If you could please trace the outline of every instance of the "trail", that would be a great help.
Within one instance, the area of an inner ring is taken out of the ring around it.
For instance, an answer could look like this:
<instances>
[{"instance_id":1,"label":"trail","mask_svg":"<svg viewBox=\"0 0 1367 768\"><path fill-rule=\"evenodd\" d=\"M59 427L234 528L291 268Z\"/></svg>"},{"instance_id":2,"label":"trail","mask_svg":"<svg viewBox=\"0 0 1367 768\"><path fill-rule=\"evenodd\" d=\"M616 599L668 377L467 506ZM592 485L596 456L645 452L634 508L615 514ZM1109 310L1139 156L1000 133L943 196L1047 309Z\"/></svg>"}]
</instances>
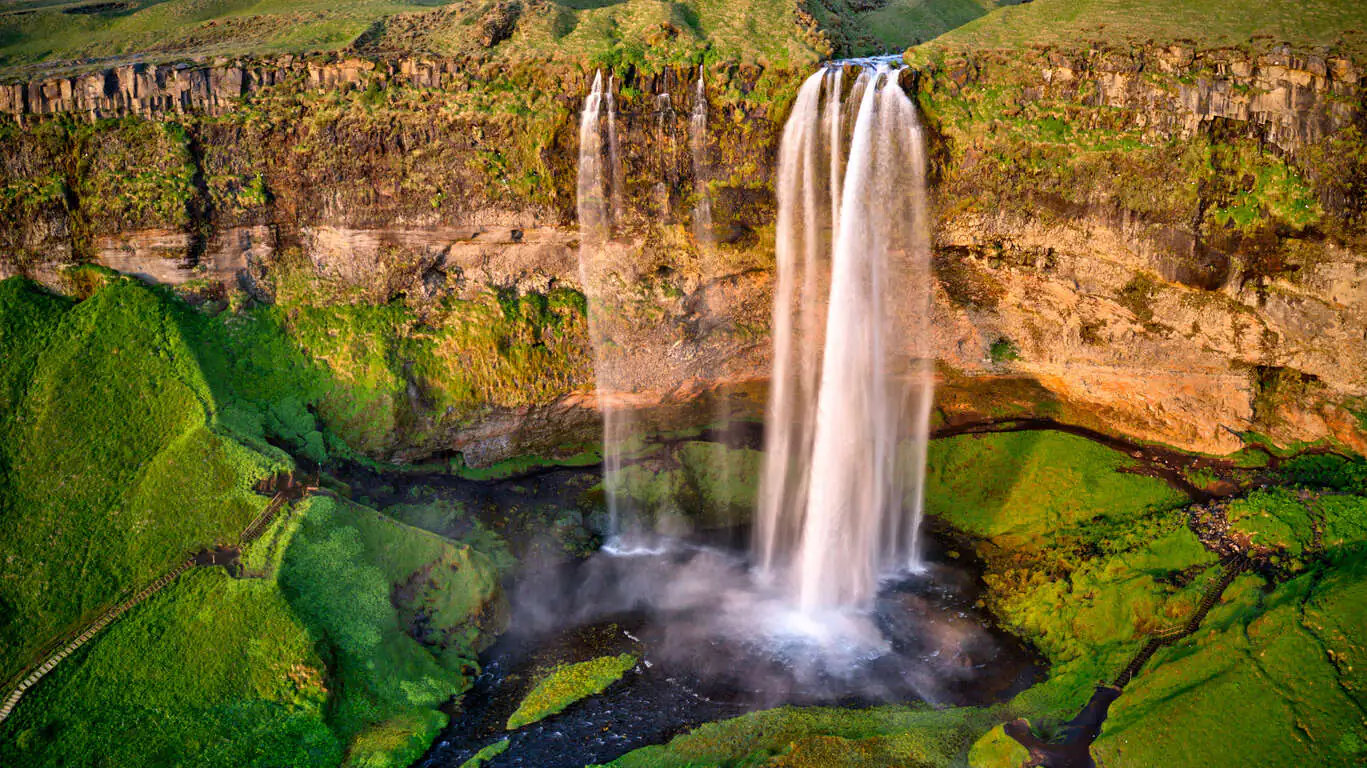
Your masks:
<instances>
[{"instance_id":1,"label":"trail","mask_svg":"<svg viewBox=\"0 0 1367 768\"><path fill-rule=\"evenodd\" d=\"M241 568L238 560L240 552L236 547L218 547L200 551L174 566L136 594L106 611L92 621L52 642L47 646L50 650L39 663L21 672L22 677L0 704L0 724L8 718L24 695L59 664L93 639L102 631L135 607L153 597L172 583L182 574L195 567L225 566L232 574L235 566ZM279 480L273 483L278 490L262 512L239 535L240 544L248 544L260 537L287 502L301 498L310 488L296 483L291 474L281 489Z\"/></svg>"}]
</instances>

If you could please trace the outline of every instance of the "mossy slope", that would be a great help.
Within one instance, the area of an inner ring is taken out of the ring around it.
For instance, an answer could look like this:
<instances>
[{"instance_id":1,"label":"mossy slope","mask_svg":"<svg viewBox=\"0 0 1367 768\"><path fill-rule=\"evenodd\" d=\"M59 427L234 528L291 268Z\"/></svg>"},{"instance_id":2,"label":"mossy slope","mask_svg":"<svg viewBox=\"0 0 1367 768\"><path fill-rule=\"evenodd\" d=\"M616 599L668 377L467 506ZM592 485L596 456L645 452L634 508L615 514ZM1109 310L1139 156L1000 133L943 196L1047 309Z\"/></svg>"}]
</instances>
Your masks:
<instances>
[{"instance_id":1,"label":"mossy slope","mask_svg":"<svg viewBox=\"0 0 1367 768\"><path fill-rule=\"evenodd\" d=\"M341 500L313 499L286 513L243 556L248 581L196 569L118 621L30 693L0 729L0 763L50 766L76 761L210 765L334 765L405 766L422 753L446 717L435 708L468 687L477 651L504 618L498 589L506 559L496 538L492 557ZM254 481L293 462L265 439L308 441L277 400L296 377L315 374L278 363L297 360L278 336L258 350L276 365L233 379L241 337L224 331L226 319L201 316L165 292L97 273L91 297L73 305L19 279L0 283L0 399L0 495L5 513L0 523L9 555L0 565L0 628L8 671L17 671L43 645L204 546L231 543L268 500L252 492Z\"/></svg>"},{"instance_id":2,"label":"mossy slope","mask_svg":"<svg viewBox=\"0 0 1367 768\"><path fill-rule=\"evenodd\" d=\"M135 282L116 279L89 299L71 306L17 280L7 281L0 297L0 340L5 356L5 409L0 415L0 495L6 513L0 519L0 540L9 555L0 566L0 669L10 675L26 663L39 645L105 609L137 585L145 584L199 548L234 541L238 532L264 507L266 499L251 492L252 485L281 465L280 457L249 450L226 437L217 423L215 401L168 303Z\"/></svg>"}]
</instances>

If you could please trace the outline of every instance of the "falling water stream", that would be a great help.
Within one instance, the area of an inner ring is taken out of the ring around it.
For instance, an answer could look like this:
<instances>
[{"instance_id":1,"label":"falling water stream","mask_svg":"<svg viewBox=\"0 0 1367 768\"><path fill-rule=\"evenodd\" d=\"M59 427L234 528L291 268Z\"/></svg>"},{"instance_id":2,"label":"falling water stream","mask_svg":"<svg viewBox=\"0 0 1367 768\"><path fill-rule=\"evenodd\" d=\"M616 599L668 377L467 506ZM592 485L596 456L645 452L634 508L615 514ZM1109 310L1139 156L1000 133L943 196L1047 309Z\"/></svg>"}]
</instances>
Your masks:
<instances>
[{"instance_id":1,"label":"falling water stream","mask_svg":"<svg viewBox=\"0 0 1367 768\"><path fill-rule=\"evenodd\" d=\"M605 476L614 477L620 472L625 441L631 432L631 414L615 400L628 389L620 353L614 353L614 339L620 330L613 325L621 320L621 313L613 311L612 303L616 294L609 284L613 278L613 226L620 223L622 212L623 171L621 165L613 78L609 77L605 90L601 70L595 76L581 113L577 197L580 232L579 272L590 305L588 314L589 332L594 351L595 380L604 429L603 455ZM611 529L616 532L623 526L620 498L609 489L607 500Z\"/></svg>"},{"instance_id":2,"label":"falling water stream","mask_svg":"<svg viewBox=\"0 0 1367 768\"><path fill-rule=\"evenodd\" d=\"M700 66L695 86L694 104L690 117L689 135L691 157L694 174L694 191L695 199L693 217L693 228L696 243L701 247L711 245L713 228L711 200L707 183L706 141L708 110L703 70Z\"/></svg>"},{"instance_id":3,"label":"falling water stream","mask_svg":"<svg viewBox=\"0 0 1367 768\"><path fill-rule=\"evenodd\" d=\"M863 61L846 97L846 66L828 66L803 84L783 134L777 190L779 205L777 245L778 279L773 319L774 363L754 553L765 572L786 583L804 610L868 606L876 593L880 577L890 571L916 569L933 361L929 333L930 295L929 250L923 137L915 109L898 83L899 70L887 60Z\"/></svg>"}]
</instances>

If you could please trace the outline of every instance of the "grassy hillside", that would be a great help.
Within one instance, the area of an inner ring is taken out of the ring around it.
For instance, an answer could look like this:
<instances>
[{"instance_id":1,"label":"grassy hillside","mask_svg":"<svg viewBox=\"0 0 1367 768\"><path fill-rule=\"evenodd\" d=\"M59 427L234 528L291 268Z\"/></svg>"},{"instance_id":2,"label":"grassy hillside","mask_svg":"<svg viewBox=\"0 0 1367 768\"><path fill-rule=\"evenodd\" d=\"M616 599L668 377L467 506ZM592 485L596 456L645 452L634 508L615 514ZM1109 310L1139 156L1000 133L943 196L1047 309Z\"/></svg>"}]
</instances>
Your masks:
<instances>
[{"instance_id":1,"label":"grassy hillside","mask_svg":"<svg viewBox=\"0 0 1367 768\"><path fill-rule=\"evenodd\" d=\"M0 3L0 71L32 73L40 69L77 70L130 61L167 61L195 57L345 52L355 54L435 54L547 66L560 61L606 65L629 63L654 69L661 65L723 60L781 68L806 68L827 57L893 52L936 37L1016 0L889 0L882 2L839 0L687 0L681 3L652 0L569 0L491 3L474 0L343 0L339 2L267 0L98 0L15 2Z\"/></svg>"},{"instance_id":2,"label":"grassy hillside","mask_svg":"<svg viewBox=\"0 0 1367 768\"><path fill-rule=\"evenodd\" d=\"M1283 43L1310 49L1332 47L1360 53L1367 51L1367 5L1353 0L1265 0L1254 3L1226 3L1213 0L1036 0L1031 3L1000 8L953 30L936 39L929 48L1006 48L1048 45L1074 46L1100 42L1118 47L1151 42L1159 44L1186 43L1203 47L1244 46L1263 47Z\"/></svg>"},{"instance_id":3,"label":"grassy hillside","mask_svg":"<svg viewBox=\"0 0 1367 768\"><path fill-rule=\"evenodd\" d=\"M0 5L0 68L19 71L37 64L88 66L104 62L141 60L164 61L189 57L293 54L349 50L353 53L484 54L485 21L496 4L464 0L425 2L361 0L286 2L282 0L144 0L112 3L81 1ZM569 0L516 3L516 32L495 51L502 60L590 60L600 62L649 58L656 63L700 60L704 50L724 59L781 66L816 59L812 45L802 40L790 7L780 0L691 0L687 2Z\"/></svg>"},{"instance_id":4,"label":"grassy hillside","mask_svg":"<svg viewBox=\"0 0 1367 768\"><path fill-rule=\"evenodd\" d=\"M435 708L468 688L482 631L499 621L498 570L484 554L379 516L374 510L328 499L313 499L288 514L248 555L250 578L235 581L218 569L191 571L163 593L133 611L43 681L0 727L0 761L7 765L54 766L71 764L244 766L405 766L423 752L447 717ZM409 634L409 622L420 612L431 618L421 639Z\"/></svg>"},{"instance_id":5,"label":"grassy hillside","mask_svg":"<svg viewBox=\"0 0 1367 768\"><path fill-rule=\"evenodd\" d=\"M176 584L111 627L97 641L67 661L34 689L0 728L0 760L9 766L106 765L336 766L341 760L342 745L324 721L328 692L326 663L272 582L232 580L218 570L189 572Z\"/></svg>"},{"instance_id":6,"label":"grassy hillside","mask_svg":"<svg viewBox=\"0 0 1367 768\"><path fill-rule=\"evenodd\" d=\"M477 651L504 618L498 591L505 558L489 556L343 501L316 498L284 517L243 555L248 581L196 569L123 618L40 684L0 728L0 764L57 765L85 762L221 765L336 765L344 753L355 766L405 765L424 750L446 717L435 708L468 687ZM330 374L304 364L297 347L269 318L236 317L239 333L230 333L225 318L200 315L168 293L128 279L87 271L76 275L91 295L79 302L58 298L19 278L0 283L0 549L0 663L7 678L34 660L43 646L107 608L200 548L238 542L238 533L267 503L252 484L293 462L266 439L306 452L324 441L309 408Z\"/></svg>"},{"instance_id":7,"label":"grassy hillside","mask_svg":"<svg viewBox=\"0 0 1367 768\"><path fill-rule=\"evenodd\" d=\"M134 281L117 279L88 300L72 305L16 279L0 287L0 354L4 358L0 423L0 549L9 555L0 561L0 673L6 678L27 663L40 645L91 618L199 549L235 541L239 532L267 502L250 488L282 465L281 459L250 450L226 437L219 428L210 390L166 302Z\"/></svg>"}]
</instances>

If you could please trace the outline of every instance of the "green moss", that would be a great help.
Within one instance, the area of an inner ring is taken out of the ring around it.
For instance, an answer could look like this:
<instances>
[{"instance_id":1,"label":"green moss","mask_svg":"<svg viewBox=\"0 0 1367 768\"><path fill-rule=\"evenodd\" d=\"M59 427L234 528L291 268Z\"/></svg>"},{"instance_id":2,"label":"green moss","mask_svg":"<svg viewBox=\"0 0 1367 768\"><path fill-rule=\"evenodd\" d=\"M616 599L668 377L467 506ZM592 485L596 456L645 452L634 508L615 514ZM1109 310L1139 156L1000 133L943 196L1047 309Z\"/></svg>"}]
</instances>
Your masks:
<instances>
[{"instance_id":1,"label":"green moss","mask_svg":"<svg viewBox=\"0 0 1367 768\"><path fill-rule=\"evenodd\" d=\"M1314 502L1314 507L1321 517L1321 546L1332 551L1338 548L1348 548L1356 543L1367 541L1367 495L1321 495Z\"/></svg>"},{"instance_id":2,"label":"green moss","mask_svg":"<svg viewBox=\"0 0 1367 768\"><path fill-rule=\"evenodd\" d=\"M0 500L15 513L0 517L0 548L16 555L0 561L0 600L12 618L0 624L0 670L11 674L30 661L39 645L91 618L200 548L231 542L267 502L251 488L282 465L276 459L234 443L216 417L216 403L171 305L158 293L130 280L116 280L73 307L11 280L0 297L1 326L34 333L24 341L0 335L6 358L3 398L11 399L0 418Z\"/></svg>"},{"instance_id":3,"label":"green moss","mask_svg":"<svg viewBox=\"0 0 1367 768\"><path fill-rule=\"evenodd\" d=\"M989 350L989 356L992 361L999 364L1020 359L1019 351L1016 346L1011 340L1004 338L999 338L990 345Z\"/></svg>"},{"instance_id":4,"label":"green moss","mask_svg":"<svg viewBox=\"0 0 1367 768\"><path fill-rule=\"evenodd\" d=\"M480 768L487 762L506 751L511 743L507 738L493 743L483 748L473 756L463 763L459 768Z\"/></svg>"},{"instance_id":5,"label":"green moss","mask_svg":"<svg viewBox=\"0 0 1367 768\"><path fill-rule=\"evenodd\" d=\"M557 667L551 670L524 698L507 722L507 730L514 730L562 711L572 704L584 698L600 693L619 679L637 663L636 657L629 654L622 654Z\"/></svg>"},{"instance_id":6,"label":"green moss","mask_svg":"<svg viewBox=\"0 0 1367 768\"><path fill-rule=\"evenodd\" d=\"M747 518L757 502L758 485L762 455L759 451L731 448L723 444L689 440L665 452L643 457L636 463L629 463L613 476L605 478L606 490L634 501L646 517L658 523L671 516L680 514L688 518L691 524L706 527L725 527Z\"/></svg>"},{"instance_id":7,"label":"green moss","mask_svg":"<svg viewBox=\"0 0 1367 768\"><path fill-rule=\"evenodd\" d=\"M1282 585L1270 593L1263 593L1252 579L1235 586L1227 604L1207 621L1205 630L1192 641L1163 651L1112 708L1106 727L1094 748L1097 759L1112 765L1151 765L1154 761L1177 766L1231 765L1252 755L1269 765L1351 765L1362 756L1356 746L1367 733L1360 714L1367 677L1353 662L1364 659L1362 641L1348 630L1367 608L1367 562L1358 557ZM1231 752L1227 741L1216 734L1230 722L1241 723L1239 748Z\"/></svg>"},{"instance_id":8,"label":"green moss","mask_svg":"<svg viewBox=\"0 0 1367 768\"><path fill-rule=\"evenodd\" d=\"M1231 502L1226 513L1232 528L1246 535L1255 547L1268 547L1298 556L1309 547L1313 539L1313 521L1307 504L1293 493L1284 489L1257 490L1245 497Z\"/></svg>"},{"instance_id":9,"label":"green moss","mask_svg":"<svg viewBox=\"0 0 1367 768\"><path fill-rule=\"evenodd\" d=\"M1367 457L1346 457L1333 454L1305 454L1291 458L1278 465L1278 473L1289 482L1302 487L1326 488L1353 493L1367 495Z\"/></svg>"},{"instance_id":10,"label":"green moss","mask_svg":"<svg viewBox=\"0 0 1367 768\"><path fill-rule=\"evenodd\" d=\"M423 709L405 712L361 731L351 743L346 758L342 764L345 768L408 768L424 755L434 739L447 722L445 714L437 710Z\"/></svg>"},{"instance_id":11,"label":"green moss","mask_svg":"<svg viewBox=\"0 0 1367 768\"><path fill-rule=\"evenodd\" d=\"M561 458L550 458L532 455L519 456L492 464L487 467L470 467L464 463L463 457L458 456L450 462L449 469L451 473L470 480L494 480L512 478L539 469L549 467L580 467L591 466L602 461L601 450L597 447L587 447L584 451Z\"/></svg>"},{"instance_id":12,"label":"green moss","mask_svg":"<svg viewBox=\"0 0 1367 768\"><path fill-rule=\"evenodd\" d=\"M371 743L400 744L407 755L408 741L396 736L396 728L412 726L431 736L443 716L435 708L470 686L466 671L474 667L481 626L495 619L499 575L487 558L466 547L389 520L368 509L325 498L313 498L303 511L303 522L285 552L279 578L282 589L306 627L328 651L340 693L329 710L329 724L346 741L363 738ZM420 612L431 617L430 631L422 644L405 631L404 619Z\"/></svg>"},{"instance_id":13,"label":"green moss","mask_svg":"<svg viewBox=\"0 0 1367 768\"><path fill-rule=\"evenodd\" d=\"M938 710L909 707L883 707L863 710L785 707L742 715L737 718L706 724L663 745L648 747L627 754L611 764L617 768L683 768L706 765L811 767L831 765L879 766L910 765L940 768L960 764L969 745L993 723L993 716L984 710L963 707Z\"/></svg>"},{"instance_id":14,"label":"green moss","mask_svg":"<svg viewBox=\"0 0 1367 768\"><path fill-rule=\"evenodd\" d=\"M1041 539L1076 524L1098 518L1122 522L1179 505L1184 498L1160 480L1124 471L1134 468L1134 462L1124 454L1080 437L1052 431L1030 431L981 435L965 435L932 441L927 458L926 513L941 517L960 530L999 541L1021 544Z\"/></svg>"},{"instance_id":15,"label":"green moss","mask_svg":"<svg viewBox=\"0 0 1367 768\"><path fill-rule=\"evenodd\" d=\"M324 723L328 691L324 661L272 581L231 579L220 571L193 571L104 631L97 640L59 666L24 698L11 717L0 726L0 763L18 766L192 764L206 766L336 766L342 758L342 745Z\"/></svg>"}]
</instances>

